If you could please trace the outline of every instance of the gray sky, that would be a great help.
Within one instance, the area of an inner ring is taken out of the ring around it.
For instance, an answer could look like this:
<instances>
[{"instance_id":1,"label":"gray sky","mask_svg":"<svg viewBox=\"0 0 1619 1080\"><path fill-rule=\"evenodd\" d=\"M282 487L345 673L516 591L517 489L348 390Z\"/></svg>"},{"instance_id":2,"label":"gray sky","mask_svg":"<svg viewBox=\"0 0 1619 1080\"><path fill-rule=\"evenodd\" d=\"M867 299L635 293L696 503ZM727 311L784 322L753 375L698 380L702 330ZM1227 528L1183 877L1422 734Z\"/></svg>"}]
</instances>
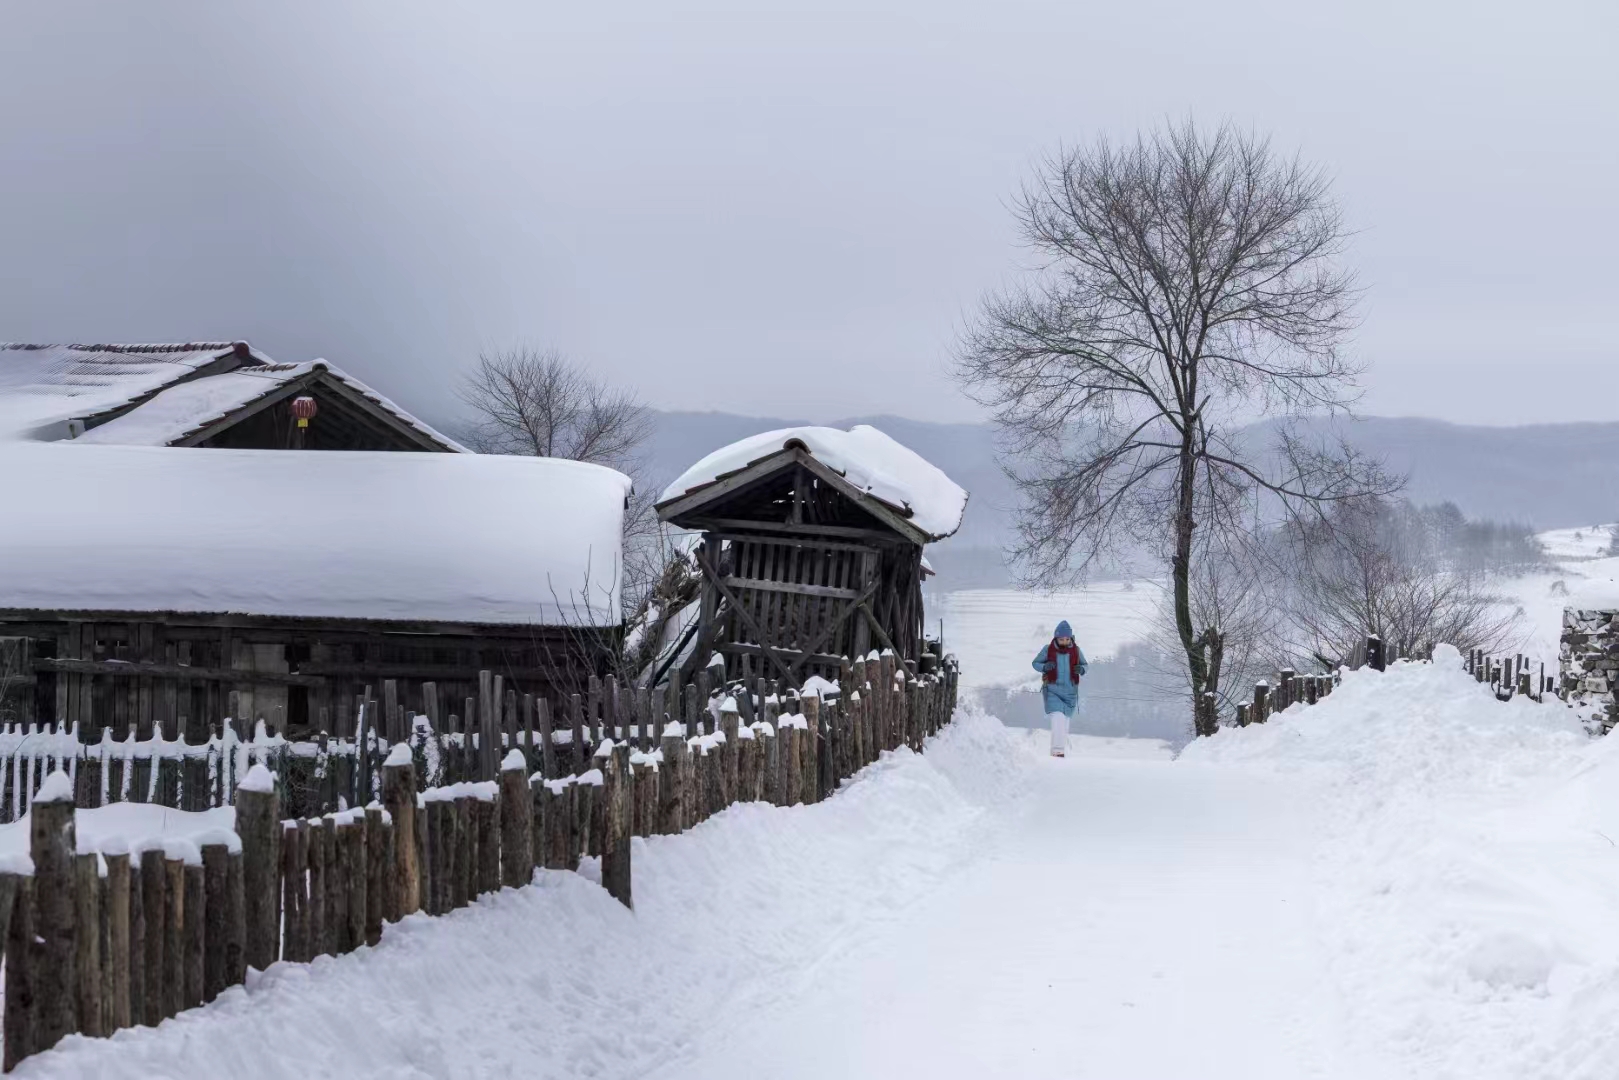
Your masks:
<instances>
[{"instance_id":1,"label":"gray sky","mask_svg":"<svg viewBox=\"0 0 1619 1080\"><path fill-rule=\"evenodd\" d=\"M944 0L736 3L243 3L16 0L0 8L0 339L68 341L246 337L281 360L323 355L429 416L443 414L456 371L486 345L548 343L637 388L652 405L822 417L888 411L943 420L974 415L941 373L956 327L1018 261L1006 201L1043 150L1184 115L1249 124L1328 167L1357 229L1353 259L1369 291L1358 348L1373 364L1363 411L1490 423L1619 418L1619 353L1613 328L1619 249L1619 14L1613 1L1304 4L1294 0L958 3Z\"/></svg>"}]
</instances>

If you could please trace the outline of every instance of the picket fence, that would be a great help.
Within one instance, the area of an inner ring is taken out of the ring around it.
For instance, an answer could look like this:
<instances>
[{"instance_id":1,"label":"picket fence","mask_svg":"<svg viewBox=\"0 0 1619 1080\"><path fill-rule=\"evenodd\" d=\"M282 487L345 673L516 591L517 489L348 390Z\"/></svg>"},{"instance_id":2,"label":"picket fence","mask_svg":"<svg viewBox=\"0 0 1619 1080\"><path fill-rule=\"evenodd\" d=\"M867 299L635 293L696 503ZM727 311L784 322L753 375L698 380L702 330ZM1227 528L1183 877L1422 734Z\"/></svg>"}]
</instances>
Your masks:
<instances>
[{"instance_id":1,"label":"picket fence","mask_svg":"<svg viewBox=\"0 0 1619 1080\"><path fill-rule=\"evenodd\" d=\"M443 915L497 889L528 885L536 867L576 870L582 857L600 858L602 885L618 900L632 907L631 837L678 834L740 800L786 805L819 802L885 750L918 749L950 720L957 702L956 662L928 660L913 674L890 653L846 663L839 685L819 679L796 691L775 692L766 684L730 687L703 700L685 694L689 723L646 712L663 727L609 725L587 759L583 739L514 739L492 778L418 787L429 749L448 745L424 724L377 761L375 799L360 807L313 815L286 814L282 787L271 767L307 758L270 734L218 748L225 767L207 774L212 790L229 789L235 806L234 831L203 835L200 842L151 842L128 850L78 851L76 816L87 785L67 777L90 760L102 767L97 791L105 798L132 790L134 755L88 758L70 746L71 731L36 743L16 788L55 752L55 770L26 798L32 866L0 870L0 947L4 947L4 1070L74 1033L99 1037L136 1025L154 1025L244 982L248 969L348 952L379 941L386 925L418 912ZM483 740L479 761L498 742Z\"/></svg>"}]
</instances>

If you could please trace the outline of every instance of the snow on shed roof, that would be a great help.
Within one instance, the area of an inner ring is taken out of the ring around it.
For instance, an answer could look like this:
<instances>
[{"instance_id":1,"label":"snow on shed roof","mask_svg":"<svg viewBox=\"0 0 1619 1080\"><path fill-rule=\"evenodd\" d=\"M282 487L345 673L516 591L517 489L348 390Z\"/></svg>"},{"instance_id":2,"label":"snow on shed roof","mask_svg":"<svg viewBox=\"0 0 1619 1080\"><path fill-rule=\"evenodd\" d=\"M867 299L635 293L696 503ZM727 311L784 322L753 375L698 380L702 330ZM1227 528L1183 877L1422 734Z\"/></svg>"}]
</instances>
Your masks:
<instances>
[{"instance_id":1,"label":"snow on shed roof","mask_svg":"<svg viewBox=\"0 0 1619 1080\"><path fill-rule=\"evenodd\" d=\"M850 484L908 516L914 525L934 540L949 536L959 528L969 495L937 467L874 427L859 424L847 431L826 427L797 427L764 432L716 450L693 465L664 491L660 502L686 494L784 449L792 442L799 442L821 463L843 475Z\"/></svg>"},{"instance_id":2,"label":"snow on shed roof","mask_svg":"<svg viewBox=\"0 0 1619 1080\"><path fill-rule=\"evenodd\" d=\"M243 407L311 374L322 373L350 388L403 423L445 447L460 452L468 452L464 447L420 420L362 382L321 360L297 364L265 364L192 380L169 387L130 412L87 431L78 441L89 443L150 446L169 445L204 428Z\"/></svg>"},{"instance_id":3,"label":"snow on shed roof","mask_svg":"<svg viewBox=\"0 0 1619 1080\"><path fill-rule=\"evenodd\" d=\"M412 452L306 452L83 445L76 442L0 444L0 463L8 505L28 512L0 514L0 608L195 612L497 624L614 625L619 622L620 534L630 479L612 469L558 459Z\"/></svg>"},{"instance_id":4,"label":"snow on shed roof","mask_svg":"<svg viewBox=\"0 0 1619 1080\"><path fill-rule=\"evenodd\" d=\"M40 429L72 419L92 416L123 406L214 363L234 357L237 363L264 364L271 361L242 342L197 342L180 344L118 345L54 345L0 344L0 438L26 437Z\"/></svg>"}]
</instances>

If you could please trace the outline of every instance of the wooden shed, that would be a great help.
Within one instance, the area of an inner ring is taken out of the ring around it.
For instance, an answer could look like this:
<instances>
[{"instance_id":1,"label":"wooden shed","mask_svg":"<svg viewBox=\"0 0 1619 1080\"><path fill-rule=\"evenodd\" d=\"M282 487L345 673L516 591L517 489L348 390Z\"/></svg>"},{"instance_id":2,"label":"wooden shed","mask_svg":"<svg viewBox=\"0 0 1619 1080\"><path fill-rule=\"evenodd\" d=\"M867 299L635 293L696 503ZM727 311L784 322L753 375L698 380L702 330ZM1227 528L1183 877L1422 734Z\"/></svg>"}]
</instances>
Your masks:
<instances>
[{"instance_id":1,"label":"wooden shed","mask_svg":"<svg viewBox=\"0 0 1619 1080\"><path fill-rule=\"evenodd\" d=\"M656 509L662 521L702 534L695 557L703 578L699 613L688 629L694 644L682 663L682 678L722 657L727 679L763 677L796 683L811 673L834 678L844 657L890 648L904 660L917 661L922 650L925 620L921 584L927 572L923 548L957 530L968 496L932 465L872 427L850 429L798 428L764 433L715 452L693 466L665 492Z\"/></svg>"}]
</instances>

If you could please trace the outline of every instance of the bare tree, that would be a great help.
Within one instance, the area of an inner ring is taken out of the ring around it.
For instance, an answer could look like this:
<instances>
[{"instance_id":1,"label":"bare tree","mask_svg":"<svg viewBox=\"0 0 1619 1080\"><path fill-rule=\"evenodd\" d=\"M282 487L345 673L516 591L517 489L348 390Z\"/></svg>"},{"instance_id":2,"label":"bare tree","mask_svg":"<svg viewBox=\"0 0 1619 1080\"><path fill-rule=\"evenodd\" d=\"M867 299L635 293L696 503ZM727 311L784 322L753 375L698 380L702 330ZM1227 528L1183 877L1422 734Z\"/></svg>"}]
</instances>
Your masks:
<instances>
[{"instance_id":1,"label":"bare tree","mask_svg":"<svg viewBox=\"0 0 1619 1080\"><path fill-rule=\"evenodd\" d=\"M1015 555L1025 577L1050 584L1080 578L1099 555L1130 543L1151 545L1171 566L1173 619L1200 735L1214 732L1221 627L1195 623L1191 587L1199 530L1250 530L1260 509L1290 514L1398 486L1348 446L1315 447L1294 436L1286 417L1348 410L1359 369L1341 350L1355 319L1353 278L1337 264L1347 233L1322 172L1273 154L1267 142L1224 126L1208 136L1188 121L1121 147L1104 142L1050 158L1015 206L1024 237L1040 260L1029 283L988 299L958 350L958 374L974 398L992 408L1003 434L1009 472L1023 496ZM1241 427L1266 416L1282 418L1272 453L1254 452L1236 437Z\"/></svg>"},{"instance_id":2,"label":"bare tree","mask_svg":"<svg viewBox=\"0 0 1619 1080\"><path fill-rule=\"evenodd\" d=\"M1366 634L1377 634L1392 655L1426 658L1440 642L1495 653L1516 644L1521 610L1488 590L1485 575L1462 559L1468 552L1448 551L1431 515L1403 503L1371 500L1338 506L1318 520L1294 522L1287 531L1293 558L1286 608L1297 651L1330 668L1344 661Z\"/></svg>"},{"instance_id":3,"label":"bare tree","mask_svg":"<svg viewBox=\"0 0 1619 1080\"><path fill-rule=\"evenodd\" d=\"M470 443L479 452L557 457L623 467L631 464L635 453L651 432L650 411L629 391L612 388L554 351L524 347L482 355L460 389L460 396L477 416Z\"/></svg>"},{"instance_id":4,"label":"bare tree","mask_svg":"<svg viewBox=\"0 0 1619 1080\"><path fill-rule=\"evenodd\" d=\"M611 387L555 351L522 347L480 355L478 364L466 377L460 389L461 399L473 410L475 422L462 438L478 452L557 457L612 466L636 476L643 469L637 453L652 431L652 414L631 391ZM645 484L638 481L625 510L624 555L618 578L626 617L635 618L670 563L670 539L653 510L655 499Z\"/></svg>"}]
</instances>

